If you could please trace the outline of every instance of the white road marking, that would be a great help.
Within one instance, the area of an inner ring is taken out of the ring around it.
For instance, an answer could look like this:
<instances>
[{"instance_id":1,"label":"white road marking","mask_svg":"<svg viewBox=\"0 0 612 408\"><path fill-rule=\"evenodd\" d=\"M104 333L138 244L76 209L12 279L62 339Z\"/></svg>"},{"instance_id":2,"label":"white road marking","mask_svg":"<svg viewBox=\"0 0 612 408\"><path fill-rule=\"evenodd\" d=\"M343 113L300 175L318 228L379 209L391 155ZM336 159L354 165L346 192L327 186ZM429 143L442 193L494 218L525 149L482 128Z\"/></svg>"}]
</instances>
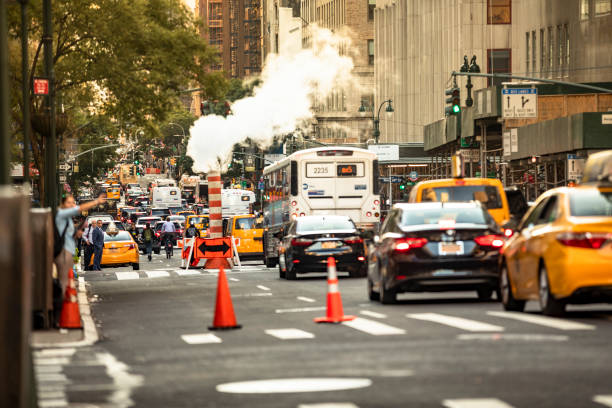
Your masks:
<instances>
[{"instance_id":1,"label":"white road marking","mask_svg":"<svg viewBox=\"0 0 612 408\"><path fill-rule=\"evenodd\" d=\"M326 306L322 306L318 307L310 307L302 308L282 309L277 309L276 308L275 313L284 313L305 312L325 310L326 310Z\"/></svg>"},{"instance_id":2,"label":"white road marking","mask_svg":"<svg viewBox=\"0 0 612 408\"><path fill-rule=\"evenodd\" d=\"M37 365L65 365L69 364L70 360L69 358L61 357L35 357L34 360L34 364Z\"/></svg>"},{"instance_id":3,"label":"white road marking","mask_svg":"<svg viewBox=\"0 0 612 408\"><path fill-rule=\"evenodd\" d=\"M288 329L273 329L265 330L265 333L274 337L278 338L282 340L301 339L310 339L315 337L314 334L298 329L290 328Z\"/></svg>"},{"instance_id":4,"label":"white road marking","mask_svg":"<svg viewBox=\"0 0 612 408\"><path fill-rule=\"evenodd\" d=\"M65 374L61 373L50 373L48 374L44 373L38 374L37 372L36 377L36 378L39 383L58 382L64 382L64 383L68 382L68 380Z\"/></svg>"},{"instance_id":5,"label":"white road marking","mask_svg":"<svg viewBox=\"0 0 612 408\"><path fill-rule=\"evenodd\" d=\"M53 399L49 400L43 400L38 402L38 407L41 408L56 408L67 407L68 405L67 400L65 399Z\"/></svg>"},{"instance_id":6,"label":"white road marking","mask_svg":"<svg viewBox=\"0 0 612 408\"><path fill-rule=\"evenodd\" d=\"M289 379L279 379L252 381L228 383L217 385L216 391L226 393L249 394L289 393L316 392L355 389L368 387L372 384L371 380L364 378L291 378Z\"/></svg>"},{"instance_id":7,"label":"white road marking","mask_svg":"<svg viewBox=\"0 0 612 408\"><path fill-rule=\"evenodd\" d=\"M363 310L359 312L364 315L376 318L382 318L380 319L387 318L387 315L385 314L375 312L366 310Z\"/></svg>"},{"instance_id":8,"label":"white road marking","mask_svg":"<svg viewBox=\"0 0 612 408\"><path fill-rule=\"evenodd\" d=\"M487 311L488 315L504 318L513 319L539 325L567 331L574 330L594 330L595 326L572 321L568 320L539 315L517 312L493 311Z\"/></svg>"},{"instance_id":9,"label":"white road marking","mask_svg":"<svg viewBox=\"0 0 612 408\"><path fill-rule=\"evenodd\" d=\"M140 277L138 273L139 272L115 272L115 274L118 280L128 280L139 279Z\"/></svg>"},{"instance_id":10,"label":"white road marking","mask_svg":"<svg viewBox=\"0 0 612 408\"><path fill-rule=\"evenodd\" d=\"M54 373L58 373L62 372L63 368L61 365L36 365L35 368L36 374Z\"/></svg>"},{"instance_id":11,"label":"white road marking","mask_svg":"<svg viewBox=\"0 0 612 408\"><path fill-rule=\"evenodd\" d=\"M40 391L37 393L39 400L60 399L65 399L66 397L65 391L61 390L63 391L44 391L40 392Z\"/></svg>"},{"instance_id":12,"label":"white road marking","mask_svg":"<svg viewBox=\"0 0 612 408\"><path fill-rule=\"evenodd\" d=\"M204 333L200 334L187 334L181 336L182 340L189 344L201 344L220 343L222 342L221 338L220 338L215 335L211 333Z\"/></svg>"},{"instance_id":13,"label":"white road marking","mask_svg":"<svg viewBox=\"0 0 612 408\"><path fill-rule=\"evenodd\" d=\"M391 326L375 321L358 317L353 320L344 322L342 324L363 332L373 335L377 336L386 335L397 335L404 334L407 332L403 329L401 329Z\"/></svg>"},{"instance_id":14,"label":"white road marking","mask_svg":"<svg viewBox=\"0 0 612 408\"><path fill-rule=\"evenodd\" d=\"M265 286L261 285L260 285L255 286L259 289L266 291L270 291L271 289Z\"/></svg>"},{"instance_id":15,"label":"white road marking","mask_svg":"<svg viewBox=\"0 0 612 408\"><path fill-rule=\"evenodd\" d=\"M106 373L113 381L114 387L114 391L108 398L108 402L112 405L123 408L126 408L134 405L134 401L130 399L134 388L140 387L144 381L144 376L129 373L129 367L125 364L119 361L112 355L108 353L97 353L96 357L99 363L106 367Z\"/></svg>"},{"instance_id":16,"label":"white road marking","mask_svg":"<svg viewBox=\"0 0 612 408\"><path fill-rule=\"evenodd\" d=\"M473 399L448 399L443 401L443 406L447 408L512 408L514 407L498 399L494 398L475 398Z\"/></svg>"},{"instance_id":17,"label":"white road marking","mask_svg":"<svg viewBox=\"0 0 612 408\"><path fill-rule=\"evenodd\" d=\"M612 395L598 395L593 397L593 401L607 407L612 407Z\"/></svg>"},{"instance_id":18,"label":"white road marking","mask_svg":"<svg viewBox=\"0 0 612 408\"><path fill-rule=\"evenodd\" d=\"M235 294L237 295L232 294L232 298L237 297L261 297L272 296L273 294L269 292L257 292L259 293Z\"/></svg>"},{"instance_id":19,"label":"white road marking","mask_svg":"<svg viewBox=\"0 0 612 408\"><path fill-rule=\"evenodd\" d=\"M235 282L239 282L240 280L236 278L229 278L229 280Z\"/></svg>"},{"instance_id":20,"label":"white road marking","mask_svg":"<svg viewBox=\"0 0 612 408\"><path fill-rule=\"evenodd\" d=\"M315 301L316 300L311 298L300 296L298 296L297 299L302 301L310 303L314 303Z\"/></svg>"},{"instance_id":21,"label":"white road marking","mask_svg":"<svg viewBox=\"0 0 612 408\"><path fill-rule=\"evenodd\" d=\"M503 327L467 319L435 313L420 313L418 314L408 314L406 317L419 320L429 321L453 327L468 331L476 332L489 331L504 331Z\"/></svg>"},{"instance_id":22,"label":"white road marking","mask_svg":"<svg viewBox=\"0 0 612 408\"><path fill-rule=\"evenodd\" d=\"M34 354L35 357L52 357L71 356L76 352L76 348L63 348L59 349L55 348L57 349L46 349L35 351Z\"/></svg>"},{"instance_id":23,"label":"white road marking","mask_svg":"<svg viewBox=\"0 0 612 408\"><path fill-rule=\"evenodd\" d=\"M163 278L168 277L170 276L169 272L165 271L158 270L156 271L145 271L146 275L150 278Z\"/></svg>"},{"instance_id":24,"label":"white road marking","mask_svg":"<svg viewBox=\"0 0 612 408\"><path fill-rule=\"evenodd\" d=\"M301 404L296 408L359 408L358 406L352 403L348 402L342 402L336 403L338 402L334 403L327 403L305 404Z\"/></svg>"},{"instance_id":25,"label":"white road marking","mask_svg":"<svg viewBox=\"0 0 612 408\"><path fill-rule=\"evenodd\" d=\"M484 333L482 334L462 334L457 336L457 339L467 341L471 340L482 341L498 341L502 340L536 342L552 341L559 342L566 341L570 338L565 335L552 335L530 334L520 334L498 333Z\"/></svg>"},{"instance_id":26,"label":"white road marking","mask_svg":"<svg viewBox=\"0 0 612 408\"><path fill-rule=\"evenodd\" d=\"M177 269L176 271L175 269L175 273L180 276L184 276L201 275L202 273L200 271L187 269L185 270L181 269Z\"/></svg>"}]
</instances>

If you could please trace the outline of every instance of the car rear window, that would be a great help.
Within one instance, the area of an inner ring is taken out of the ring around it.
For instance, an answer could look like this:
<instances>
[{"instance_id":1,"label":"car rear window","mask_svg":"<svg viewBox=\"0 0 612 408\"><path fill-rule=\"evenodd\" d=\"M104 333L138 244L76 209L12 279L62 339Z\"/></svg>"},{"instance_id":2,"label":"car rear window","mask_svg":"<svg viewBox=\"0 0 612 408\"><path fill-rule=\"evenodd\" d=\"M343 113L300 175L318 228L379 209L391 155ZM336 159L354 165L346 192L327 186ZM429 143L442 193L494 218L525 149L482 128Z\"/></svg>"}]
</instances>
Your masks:
<instances>
[{"instance_id":1,"label":"car rear window","mask_svg":"<svg viewBox=\"0 0 612 408\"><path fill-rule=\"evenodd\" d=\"M120 232L113 236L111 235L105 234L104 239L105 242L127 241L131 241L131 236L128 232L124 231L120 231Z\"/></svg>"},{"instance_id":2,"label":"car rear window","mask_svg":"<svg viewBox=\"0 0 612 408\"><path fill-rule=\"evenodd\" d=\"M355 230L356 228L353 222L349 218L337 217L316 217L310 218L299 218L297 221L297 226L296 230L298 233L311 232L330 230Z\"/></svg>"},{"instance_id":3,"label":"car rear window","mask_svg":"<svg viewBox=\"0 0 612 408\"><path fill-rule=\"evenodd\" d=\"M497 209L502 207L501 199L497 187L484 185L458 185L454 186L428 187L423 189L421 202L459 202L480 201L487 209Z\"/></svg>"},{"instance_id":4,"label":"car rear window","mask_svg":"<svg viewBox=\"0 0 612 408\"><path fill-rule=\"evenodd\" d=\"M451 220L458 224L468 223L471 224L488 224L490 216L480 208L475 207L473 208L443 208L421 209L414 209L404 210L402 214L401 225L406 226L437 224L442 220Z\"/></svg>"},{"instance_id":5,"label":"car rear window","mask_svg":"<svg viewBox=\"0 0 612 408\"><path fill-rule=\"evenodd\" d=\"M579 189L570 193L570 214L577 217L584 216L604 216L608 217L612 216L612 191L603 191L595 189L591 189L583 190Z\"/></svg>"},{"instance_id":6,"label":"car rear window","mask_svg":"<svg viewBox=\"0 0 612 408\"><path fill-rule=\"evenodd\" d=\"M151 214L156 216L165 215L169 215L170 213L170 211L166 209L155 209L151 211Z\"/></svg>"}]
</instances>

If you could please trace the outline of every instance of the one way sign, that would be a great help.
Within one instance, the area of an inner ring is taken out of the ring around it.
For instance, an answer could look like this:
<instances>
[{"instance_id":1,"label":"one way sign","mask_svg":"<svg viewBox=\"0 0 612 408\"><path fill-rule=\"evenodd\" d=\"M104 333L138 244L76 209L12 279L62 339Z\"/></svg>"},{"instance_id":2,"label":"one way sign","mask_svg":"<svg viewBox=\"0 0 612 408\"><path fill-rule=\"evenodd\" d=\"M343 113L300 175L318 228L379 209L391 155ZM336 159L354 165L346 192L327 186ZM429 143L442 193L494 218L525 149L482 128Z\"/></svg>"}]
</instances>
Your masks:
<instances>
[{"instance_id":1,"label":"one way sign","mask_svg":"<svg viewBox=\"0 0 612 408\"><path fill-rule=\"evenodd\" d=\"M231 258L231 237L224 237L222 238L196 238L196 251L195 258Z\"/></svg>"},{"instance_id":2,"label":"one way sign","mask_svg":"<svg viewBox=\"0 0 612 408\"><path fill-rule=\"evenodd\" d=\"M507 119L516 118L537 118L537 88L504 88L502 91L502 117Z\"/></svg>"}]
</instances>

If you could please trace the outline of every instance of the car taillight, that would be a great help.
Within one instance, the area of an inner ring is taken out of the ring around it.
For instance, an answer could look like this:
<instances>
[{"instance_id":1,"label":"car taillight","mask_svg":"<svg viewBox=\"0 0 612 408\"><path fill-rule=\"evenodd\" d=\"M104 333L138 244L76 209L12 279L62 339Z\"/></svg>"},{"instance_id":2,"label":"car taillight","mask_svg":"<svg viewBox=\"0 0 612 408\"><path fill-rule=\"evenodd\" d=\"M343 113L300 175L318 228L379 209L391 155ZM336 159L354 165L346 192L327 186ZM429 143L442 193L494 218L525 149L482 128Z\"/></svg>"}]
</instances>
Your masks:
<instances>
[{"instance_id":1,"label":"car taillight","mask_svg":"<svg viewBox=\"0 0 612 408\"><path fill-rule=\"evenodd\" d=\"M291 240L291 246L308 246L312 244L313 242L312 240L300 238L295 238Z\"/></svg>"},{"instance_id":2,"label":"car taillight","mask_svg":"<svg viewBox=\"0 0 612 408\"><path fill-rule=\"evenodd\" d=\"M505 241L503 236L490 234L490 235L479 236L473 239L477 244L481 246L490 247L498 249L504 246Z\"/></svg>"},{"instance_id":3,"label":"car taillight","mask_svg":"<svg viewBox=\"0 0 612 408\"><path fill-rule=\"evenodd\" d=\"M514 234L514 231L512 229L508 228L506 229L504 229L503 233L505 237L509 238L510 237Z\"/></svg>"},{"instance_id":4,"label":"car taillight","mask_svg":"<svg viewBox=\"0 0 612 408\"><path fill-rule=\"evenodd\" d=\"M363 239L360 237L349 237L343 240L347 244L356 244L363 243Z\"/></svg>"},{"instance_id":5,"label":"car taillight","mask_svg":"<svg viewBox=\"0 0 612 408\"><path fill-rule=\"evenodd\" d=\"M378 206L380 204L379 200L374 200L374 202L373 202L375 206Z\"/></svg>"},{"instance_id":6,"label":"car taillight","mask_svg":"<svg viewBox=\"0 0 612 408\"><path fill-rule=\"evenodd\" d=\"M358 256L357 260L362 262L365 261L365 257L363 256Z\"/></svg>"},{"instance_id":7,"label":"car taillight","mask_svg":"<svg viewBox=\"0 0 612 408\"><path fill-rule=\"evenodd\" d=\"M155 232L156 237L160 237L160 233L159 232Z\"/></svg>"},{"instance_id":8,"label":"car taillight","mask_svg":"<svg viewBox=\"0 0 612 408\"><path fill-rule=\"evenodd\" d=\"M127 244L123 246L129 249L135 249L136 245L135 247L135 244Z\"/></svg>"},{"instance_id":9,"label":"car taillight","mask_svg":"<svg viewBox=\"0 0 612 408\"><path fill-rule=\"evenodd\" d=\"M297 203L296 201L292 201L291 205L292 203L292 207L293 205L294 207L298 204Z\"/></svg>"},{"instance_id":10,"label":"car taillight","mask_svg":"<svg viewBox=\"0 0 612 408\"><path fill-rule=\"evenodd\" d=\"M574 247L593 249L600 249L607 241L612 240L612 234L598 233L590 233L588 232L584 233L566 232L557 235L557 240L564 245Z\"/></svg>"},{"instance_id":11,"label":"car taillight","mask_svg":"<svg viewBox=\"0 0 612 408\"><path fill-rule=\"evenodd\" d=\"M366 216L369 217L373 216L372 215L372 213L368 211L367 213L366 211Z\"/></svg>"},{"instance_id":12,"label":"car taillight","mask_svg":"<svg viewBox=\"0 0 612 408\"><path fill-rule=\"evenodd\" d=\"M401 238L394 241L393 250L396 252L405 253L412 249L424 247L428 241L426 238Z\"/></svg>"}]
</instances>

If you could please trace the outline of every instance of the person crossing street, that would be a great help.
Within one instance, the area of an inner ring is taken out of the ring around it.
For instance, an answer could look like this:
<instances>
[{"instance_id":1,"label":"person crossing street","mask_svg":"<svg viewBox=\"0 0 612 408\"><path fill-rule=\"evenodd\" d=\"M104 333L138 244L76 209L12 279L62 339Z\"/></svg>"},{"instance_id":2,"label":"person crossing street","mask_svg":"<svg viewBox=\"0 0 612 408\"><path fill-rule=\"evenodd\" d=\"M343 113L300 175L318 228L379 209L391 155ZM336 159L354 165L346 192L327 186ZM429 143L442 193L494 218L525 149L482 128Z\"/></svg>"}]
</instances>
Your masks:
<instances>
[{"instance_id":1,"label":"person crossing street","mask_svg":"<svg viewBox=\"0 0 612 408\"><path fill-rule=\"evenodd\" d=\"M102 220L98 220L97 225L93 232L94 259L94 263L93 268L94 271L101 271L101 260L103 251L104 243L104 233L102 229Z\"/></svg>"}]
</instances>

